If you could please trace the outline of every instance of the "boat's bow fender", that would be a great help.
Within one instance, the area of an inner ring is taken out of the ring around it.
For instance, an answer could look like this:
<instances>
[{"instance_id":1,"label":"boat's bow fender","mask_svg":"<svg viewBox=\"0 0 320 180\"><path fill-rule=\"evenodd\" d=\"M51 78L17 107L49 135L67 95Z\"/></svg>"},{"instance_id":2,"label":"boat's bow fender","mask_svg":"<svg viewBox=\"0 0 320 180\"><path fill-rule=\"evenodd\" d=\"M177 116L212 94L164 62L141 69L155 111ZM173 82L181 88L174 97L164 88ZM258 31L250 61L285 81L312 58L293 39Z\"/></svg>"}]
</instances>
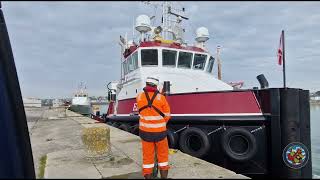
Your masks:
<instances>
[{"instance_id":1,"label":"boat's bow fender","mask_svg":"<svg viewBox=\"0 0 320 180\"><path fill-rule=\"evenodd\" d=\"M233 127L228 129L222 134L221 139L222 149L227 156L232 160L238 162L246 162L250 160L256 155L257 151L257 144L256 139L252 133L245 129L240 127Z\"/></svg>"}]
</instances>

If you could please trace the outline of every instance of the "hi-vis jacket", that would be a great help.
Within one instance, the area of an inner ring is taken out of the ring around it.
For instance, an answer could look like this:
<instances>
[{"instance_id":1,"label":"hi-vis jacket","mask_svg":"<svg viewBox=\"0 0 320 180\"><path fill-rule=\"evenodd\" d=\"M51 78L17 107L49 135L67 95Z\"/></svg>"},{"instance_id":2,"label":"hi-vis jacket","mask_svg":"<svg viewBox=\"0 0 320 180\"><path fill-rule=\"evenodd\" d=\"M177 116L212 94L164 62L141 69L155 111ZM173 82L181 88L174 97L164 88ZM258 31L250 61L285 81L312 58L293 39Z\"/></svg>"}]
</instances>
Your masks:
<instances>
[{"instance_id":1,"label":"hi-vis jacket","mask_svg":"<svg viewBox=\"0 0 320 180\"><path fill-rule=\"evenodd\" d=\"M170 118L170 108L168 103L165 97L157 91L155 92L147 92L144 88L144 92L140 93L136 98L139 111L139 117L140 115L139 124L139 135L144 141L155 142L159 141L163 139L167 136L167 130L166 125Z\"/></svg>"}]
</instances>

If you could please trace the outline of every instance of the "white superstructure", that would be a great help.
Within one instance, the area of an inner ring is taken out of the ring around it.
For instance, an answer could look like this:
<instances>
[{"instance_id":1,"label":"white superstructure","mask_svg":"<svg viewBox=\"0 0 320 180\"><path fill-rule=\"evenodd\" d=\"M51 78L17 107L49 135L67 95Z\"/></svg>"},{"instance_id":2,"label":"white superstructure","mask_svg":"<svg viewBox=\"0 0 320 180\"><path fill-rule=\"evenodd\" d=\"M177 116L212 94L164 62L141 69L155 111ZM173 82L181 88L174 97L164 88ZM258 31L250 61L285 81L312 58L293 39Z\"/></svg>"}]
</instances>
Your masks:
<instances>
[{"instance_id":1,"label":"white superstructure","mask_svg":"<svg viewBox=\"0 0 320 180\"><path fill-rule=\"evenodd\" d=\"M195 33L195 40L194 45L188 45L183 38L184 29L181 26L182 19L189 19L172 11L175 10L170 2L163 2L162 26L155 26L151 24L150 19L147 15L139 15L136 19L135 29L141 34L138 42L120 36L121 54L125 56L122 59L121 79L117 85L117 97L119 100L135 98L137 93L141 92L145 84L146 77L157 77L160 81L159 89L160 92L164 81L170 81L170 88L171 94L191 92L234 90L231 85L216 78L214 70L215 60L214 55L211 55L204 45L210 39L208 29L205 27L198 28ZM177 18L172 20L171 15Z\"/></svg>"},{"instance_id":2,"label":"white superstructure","mask_svg":"<svg viewBox=\"0 0 320 180\"><path fill-rule=\"evenodd\" d=\"M76 93L75 93L73 98L72 99L72 103L70 104L75 105L81 105L90 106L90 100L88 96L88 93L86 91L86 86L82 85L84 84L82 82L79 86L79 87Z\"/></svg>"},{"instance_id":3,"label":"white superstructure","mask_svg":"<svg viewBox=\"0 0 320 180\"><path fill-rule=\"evenodd\" d=\"M52 107L58 107L63 106L63 101L59 99L54 99L52 102Z\"/></svg>"},{"instance_id":4,"label":"white superstructure","mask_svg":"<svg viewBox=\"0 0 320 180\"><path fill-rule=\"evenodd\" d=\"M29 97L25 97L27 98L23 98L23 103L25 107L42 107L41 99L37 98Z\"/></svg>"}]
</instances>

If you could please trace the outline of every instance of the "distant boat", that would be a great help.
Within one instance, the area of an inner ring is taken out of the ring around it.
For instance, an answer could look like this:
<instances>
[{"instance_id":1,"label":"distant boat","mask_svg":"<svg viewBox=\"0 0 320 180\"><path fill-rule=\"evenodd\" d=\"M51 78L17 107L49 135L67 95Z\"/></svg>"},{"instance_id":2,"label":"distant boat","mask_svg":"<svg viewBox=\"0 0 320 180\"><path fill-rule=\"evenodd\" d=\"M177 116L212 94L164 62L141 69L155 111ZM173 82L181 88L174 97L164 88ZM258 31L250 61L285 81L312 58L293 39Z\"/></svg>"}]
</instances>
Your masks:
<instances>
[{"instance_id":1,"label":"distant boat","mask_svg":"<svg viewBox=\"0 0 320 180\"><path fill-rule=\"evenodd\" d=\"M59 107L63 106L63 101L59 99L54 99L52 102L52 107Z\"/></svg>"},{"instance_id":2,"label":"distant boat","mask_svg":"<svg viewBox=\"0 0 320 180\"><path fill-rule=\"evenodd\" d=\"M91 111L93 115L99 116L106 113L107 112L108 104L109 104L106 98L104 97L99 97L97 98L92 98L90 103L91 105Z\"/></svg>"},{"instance_id":3,"label":"distant boat","mask_svg":"<svg viewBox=\"0 0 320 180\"><path fill-rule=\"evenodd\" d=\"M79 113L83 115L89 115L91 114L91 110L90 105L91 107L89 96L88 98L88 94L86 91L86 86L83 85L83 83L81 83L78 89L74 95L74 96L71 103L70 110L74 111L75 112Z\"/></svg>"},{"instance_id":4,"label":"distant boat","mask_svg":"<svg viewBox=\"0 0 320 180\"><path fill-rule=\"evenodd\" d=\"M30 98L23 98L24 107L40 107L38 108L42 107L41 100L42 99L36 98L32 98L28 97Z\"/></svg>"}]
</instances>

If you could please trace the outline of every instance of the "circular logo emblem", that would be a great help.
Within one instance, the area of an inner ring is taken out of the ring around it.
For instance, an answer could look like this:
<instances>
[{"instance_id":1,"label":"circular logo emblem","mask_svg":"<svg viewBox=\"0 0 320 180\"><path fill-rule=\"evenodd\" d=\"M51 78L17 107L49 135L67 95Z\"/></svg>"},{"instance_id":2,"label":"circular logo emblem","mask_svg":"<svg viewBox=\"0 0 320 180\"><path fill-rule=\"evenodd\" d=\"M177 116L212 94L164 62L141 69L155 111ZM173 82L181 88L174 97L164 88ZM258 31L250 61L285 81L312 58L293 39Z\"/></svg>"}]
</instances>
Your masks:
<instances>
[{"instance_id":1,"label":"circular logo emblem","mask_svg":"<svg viewBox=\"0 0 320 180\"><path fill-rule=\"evenodd\" d=\"M299 142L295 142L288 144L283 151L282 157L283 155L283 160L288 167L295 169L299 169L303 167L307 164L309 157L309 152L306 146L303 144Z\"/></svg>"}]
</instances>

